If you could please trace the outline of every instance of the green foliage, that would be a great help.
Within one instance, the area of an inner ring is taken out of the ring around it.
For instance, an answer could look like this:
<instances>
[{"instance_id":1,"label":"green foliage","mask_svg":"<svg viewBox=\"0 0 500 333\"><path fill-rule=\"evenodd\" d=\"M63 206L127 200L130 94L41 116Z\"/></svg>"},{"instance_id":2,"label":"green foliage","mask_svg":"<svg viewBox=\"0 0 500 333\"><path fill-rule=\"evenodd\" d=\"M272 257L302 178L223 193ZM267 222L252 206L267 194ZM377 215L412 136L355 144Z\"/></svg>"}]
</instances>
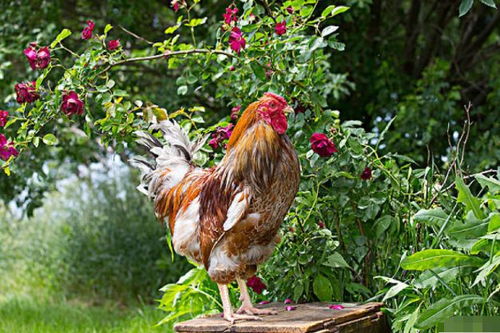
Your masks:
<instances>
[{"instance_id":1,"label":"green foliage","mask_svg":"<svg viewBox=\"0 0 500 333\"><path fill-rule=\"evenodd\" d=\"M398 299L391 300L395 319L393 328L407 332L417 329L426 329L434 327L445 319L456 313L463 315L498 315L498 268L500 264L497 240L500 229L497 220L499 213L499 207L496 201L500 193L495 187L481 197L474 196L462 178L456 177L455 184L458 192L455 205L449 209L438 208L418 211L414 218L435 231L436 235L429 234L429 237L439 237L439 241L434 243L440 248L424 249L404 258L401 262L401 269L418 271L422 273L407 276L403 287L398 291ZM480 180L483 191L487 190L486 184L496 184L498 178L487 177L483 175L476 175L476 179ZM402 284L395 280L389 283Z\"/></svg>"}]
</instances>

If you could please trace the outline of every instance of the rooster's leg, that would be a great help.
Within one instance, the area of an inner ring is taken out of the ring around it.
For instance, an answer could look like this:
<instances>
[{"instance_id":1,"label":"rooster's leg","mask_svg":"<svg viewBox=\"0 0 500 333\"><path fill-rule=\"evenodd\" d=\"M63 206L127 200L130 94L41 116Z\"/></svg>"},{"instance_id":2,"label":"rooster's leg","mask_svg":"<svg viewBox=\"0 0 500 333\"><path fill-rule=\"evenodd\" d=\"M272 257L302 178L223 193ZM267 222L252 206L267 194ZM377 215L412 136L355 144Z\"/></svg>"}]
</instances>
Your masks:
<instances>
[{"instance_id":1,"label":"rooster's leg","mask_svg":"<svg viewBox=\"0 0 500 333\"><path fill-rule=\"evenodd\" d=\"M261 318L253 315L237 314L233 313L229 296L228 286L224 284L218 284L218 286L220 293L223 306L223 318L229 322L233 323L237 320L261 320Z\"/></svg>"},{"instance_id":2,"label":"rooster's leg","mask_svg":"<svg viewBox=\"0 0 500 333\"><path fill-rule=\"evenodd\" d=\"M240 278L236 278L240 289L240 299L242 303L241 307L237 311L238 314L261 315L275 315L278 313L272 310L266 309L261 309L255 308L252 304L250 296L248 292L247 286L244 280Z\"/></svg>"}]
</instances>

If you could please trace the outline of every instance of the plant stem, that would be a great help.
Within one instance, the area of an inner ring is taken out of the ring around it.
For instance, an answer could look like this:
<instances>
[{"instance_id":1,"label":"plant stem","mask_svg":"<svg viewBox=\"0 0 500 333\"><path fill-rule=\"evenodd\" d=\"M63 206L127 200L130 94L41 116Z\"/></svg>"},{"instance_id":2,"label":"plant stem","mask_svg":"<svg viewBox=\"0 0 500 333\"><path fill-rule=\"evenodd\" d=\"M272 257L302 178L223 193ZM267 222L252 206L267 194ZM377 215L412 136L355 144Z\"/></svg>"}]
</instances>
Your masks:
<instances>
[{"instance_id":1,"label":"plant stem","mask_svg":"<svg viewBox=\"0 0 500 333\"><path fill-rule=\"evenodd\" d=\"M174 56L193 54L221 54L230 57L235 57L234 55L228 52L220 50L198 49L189 49L191 50L173 51L168 51L164 53L150 56L131 58L125 59L112 64L109 64L103 71L98 74L99 76L105 73L115 66L124 65L131 63L154 60Z\"/></svg>"}]
</instances>

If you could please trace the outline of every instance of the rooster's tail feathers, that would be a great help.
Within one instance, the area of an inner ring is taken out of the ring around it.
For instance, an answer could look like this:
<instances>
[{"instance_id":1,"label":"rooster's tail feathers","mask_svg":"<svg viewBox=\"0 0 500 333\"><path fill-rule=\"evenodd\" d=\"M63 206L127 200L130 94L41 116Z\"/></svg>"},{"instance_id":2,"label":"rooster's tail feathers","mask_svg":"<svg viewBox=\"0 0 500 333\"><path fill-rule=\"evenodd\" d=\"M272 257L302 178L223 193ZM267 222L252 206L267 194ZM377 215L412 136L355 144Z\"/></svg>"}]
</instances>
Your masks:
<instances>
[{"instance_id":1,"label":"rooster's tail feathers","mask_svg":"<svg viewBox=\"0 0 500 333\"><path fill-rule=\"evenodd\" d=\"M154 199L162 190L167 190L178 184L188 172L195 154L204 144L208 136L206 136L196 141L192 142L182 128L174 121L165 120L153 125L149 128L155 130L160 130L163 134L166 144L164 145L155 137L151 133L140 131L135 132L138 138L136 142L146 148L153 156L155 160L149 160L141 156L136 156L129 161L133 166L141 170L141 183L137 189Z\"/></svg>"}]
</instances>

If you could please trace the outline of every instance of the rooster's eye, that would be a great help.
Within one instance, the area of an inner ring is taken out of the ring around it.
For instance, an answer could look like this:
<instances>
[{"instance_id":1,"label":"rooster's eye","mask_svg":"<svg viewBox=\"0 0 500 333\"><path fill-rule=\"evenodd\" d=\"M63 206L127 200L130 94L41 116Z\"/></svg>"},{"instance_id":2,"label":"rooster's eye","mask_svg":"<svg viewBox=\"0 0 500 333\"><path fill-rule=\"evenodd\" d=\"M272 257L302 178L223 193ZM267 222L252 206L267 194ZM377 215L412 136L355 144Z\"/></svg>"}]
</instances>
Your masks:
<instances>
[{"instance_id":1,"label":"rooster's eye","mask_svg":"<svg viewBox=\"0 0 500 333\"><path fill-rule=\"evenodd\" d=\"M270 102L269 107L274 109L276 106L275 102Z\"/></svg>"}]
</instances>

